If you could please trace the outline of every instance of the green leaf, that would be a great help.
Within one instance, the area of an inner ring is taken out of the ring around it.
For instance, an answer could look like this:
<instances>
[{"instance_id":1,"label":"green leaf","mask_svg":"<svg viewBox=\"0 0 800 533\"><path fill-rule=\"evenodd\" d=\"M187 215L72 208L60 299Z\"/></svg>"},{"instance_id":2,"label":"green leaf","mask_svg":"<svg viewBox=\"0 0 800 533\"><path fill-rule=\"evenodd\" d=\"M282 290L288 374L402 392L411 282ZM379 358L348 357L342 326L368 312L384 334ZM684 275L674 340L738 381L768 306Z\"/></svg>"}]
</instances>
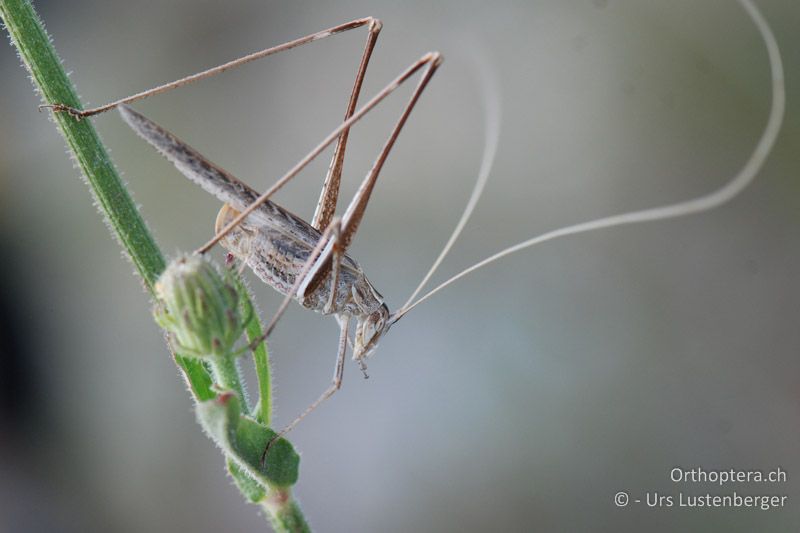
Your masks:
<instances>
[{"instance_id":1,"label":"green leaf","mask_svg":"<svg viewBox=\"0 0 800 533\"><path fill-rule=\"evenodd\" d=\"M235 394L228 392L219 395L216 399L198 403L196 407L199 421L207 433L227 455L231 459L252 478L270 488L284 488L293 485L298 480L299 456L288 441L282 438L275 440L271 445L264 464L261 464L261 456L268 443L278 435L273 430L242 414L238 399Z\"/></svg>"},{"instance_id":2,"label":"green leaf","mask_svg":"<svg viewBox=\"0 0 800 533\"><path fill-rule=\"evenodd\" d=\"M257 481L247 474L247 472L241 469L236 462L229 458L226 463L229 472L235 483L240 491L250 503L259 503L266 497L267 492L263 486Z\"/></svg>"},{"instance_id":3,"label":"green leaf","mask_svg":"<svg viewBox=\"0 0 800 533\"><path fill-rule=\"evenodd\" d=\"M180 354L175 354L175 362L183 371L190 389L197 401L207 401L215 398L216 394L212 388L213 383L209 371L203 366L203 362L198 360L186 357Z\"/></svg>"},{"instance_id":4,"label":"green leaf","mask_svg":"<svg viewBox=\"0 0 800 533\"><path fill-rule=\"evenodd\" d=\"M238 276L234 276L234 284L239 295L239 299L243 316L248 317L245 329L248 340L251 344L261 339L253 351L254 365L257 377L259 393L259 399L253 413L256 420L267 426L271 425L272 393L270 364L266 341L262 337L262 328L261 323L255 311L249 291L244 282Z\"/></svg>"},{"instance_id":5,"label":"green leaf","mask_svg":"<svg viewBox=\"0 0 800 533\"><path fill-rule=\"evenodd\" d=\"M166 266L163 256L120 177L90 120L78 120L65 113L53 113L53 119L64 137L76 163L80 168L102 213L116 237L135 266L146 287L152 295L155 282ZM28 0L0 0L0 17L19 55L44 103L64 105L80 109L82 105L42 23ZM276 441L267 461L266 470L260 468L260 453L257 448L274 437L275 433L250 419L243 423L237 417L222 421L219 443L232 449L230 456L239 469L232 469L232 475L246 497L252 501L259 496L258 483L287 487L296 481L299 459L289 443L283 440ZM278 531L307 531L308 527L296 502L287 488L272 489L262 502L271 514L270 518ZM192 392L198 401L198 413L208 404L213 404L216 396L208 369L203 361L189 358L186 354L175 354L175 361L183 371ZM261 368L267 372L264 385L259 372L260 391L269 390L267 358L264 350ZM269 394L260 412L269 414ZM223 408L224 420L235 409ZM232 405L238 404L235 400L226 402Z\"/></svg>"}]
</instances>

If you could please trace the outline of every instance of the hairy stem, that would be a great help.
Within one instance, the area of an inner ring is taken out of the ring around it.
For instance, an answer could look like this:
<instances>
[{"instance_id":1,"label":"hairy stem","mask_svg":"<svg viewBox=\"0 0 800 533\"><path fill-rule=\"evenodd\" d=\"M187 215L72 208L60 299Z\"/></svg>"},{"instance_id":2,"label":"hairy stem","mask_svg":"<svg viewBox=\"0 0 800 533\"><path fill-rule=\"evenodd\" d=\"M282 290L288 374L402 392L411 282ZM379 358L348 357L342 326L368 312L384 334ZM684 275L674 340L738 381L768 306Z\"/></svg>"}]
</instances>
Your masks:
<instances>
[{"instance_id":1,"label":"hairy stem","mask_svg":"<svg viewBox=\"0 0 800 533\"><path fill-rule=\"evenodd\" d=\"M254 364L258 382L259 400L254 410L253 415L257 420L267 426L271 426L272 393L271 376L269 357L260 321L256 318L256 313L248 289L239 277L235 277L236 291L240 294L242 314L247 317L251 317L246 326L245 330L248 340L251 344L261 339L253 351Z\"/></svg>"},{"instance_id":2,"label":"hairy stem","mask_svg":"<svg viewBox=\"0 0 800 533\"><path fill-rule=\"evenodd\" d=\"M291 494L288 489L274 491L262 502L264 507L270 514L270 520L272 525L276 532L285 533L306 533L311 531L303 516L302 512L296 501L292 499Z\"/></svg>"},{"instance_id":3,"label":"hairy stem","mask_svg":"<svg viewBox=\"0 0 800 533\"><path fill-rule=\"evenodd\" d=\"M156 281L165 268L165 260L113 164L91 121L77 119L65 113L53 113L54 119L66 141L110 227L134 265L151 295ZM82 105L39 18L28 0L0 0L0 16L21 59L45 104L61 104L80 109ZM201 402L215 397L208 372L199 360L186 358L176 354L175 361L182 369L195 397ZM282 505L275 507L272 519L275 527L282 531L309 531L302 513L287 491L272 490L285 496ZM267 352L262 345L257 356L266 379L262 387L269 391ZM262 417L269 421L270 402L268 397L262 400Z\"/></svg>"},{"instance_id":4,"label":"hairy stem","mask_svg":"<svg viewBox=\"0 0 800 533\"><path fill-rule=\"evenodd\" d=\"M87 179L99 205L115 234L135 265L149 289L165 266L165 261L116 170L92 123L86 120L79 121L65 113L54 113L54 117L77 162ZM74 87L67 76L42 24L27 0L1 0L0 5L0 14L7 29L45 104L61 103L74 107L81 106Z\"/></svg>"},{"instance_id":5,"label":"hairy stem","mask_svg":"<svg viewBox=\"0 0 800 533\"><path fill-rule=\"evenodd\" d=\"M236 360L235 354L225 354L211 359L211 367L216 383L220 385L223 389L232 391L236 394L242 406L246 408L247 404L241 380L240 372Z\"/></svg>"},{"instance_id":6,"label":"hairy stem","mask_svg":"<svg viewBox=\"0 0 800 533\"><path fill-rule=\"evenodd\" d=\"M151 294L156 280L165 267L165 260L116 170L91 121L77 120L65 113L54 113L54 118L74 157L86 178L92 192L115 235L135 266ZM0 0L0 15L22 60L45 104L59 103L78 108L82 107L75 89L70 81L42 24L28 0ZM183 369L195 394L202 396L208 387L207 373L200 363L177 355L175 360Z\"/></svg>"}]
</instances>

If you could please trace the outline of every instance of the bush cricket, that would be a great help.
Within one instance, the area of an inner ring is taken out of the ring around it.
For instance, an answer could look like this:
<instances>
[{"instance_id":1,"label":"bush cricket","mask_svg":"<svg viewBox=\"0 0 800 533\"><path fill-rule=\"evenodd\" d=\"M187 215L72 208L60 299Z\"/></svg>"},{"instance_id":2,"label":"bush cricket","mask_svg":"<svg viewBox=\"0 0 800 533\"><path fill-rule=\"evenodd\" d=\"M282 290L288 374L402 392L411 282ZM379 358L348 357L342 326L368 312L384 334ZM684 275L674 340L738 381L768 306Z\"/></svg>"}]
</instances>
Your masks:
<instances>
[{"instance_id":1,"label":"bush cricket","mask_svg":"<svg viewBox=\"0 0 800 533\"><path fill-rule=\"evenodd\" d=\"M280 45L256 52L204 71L92 109L78 110L58 104L46 106L80 119L118 108L126 122L191 180L224 202L215 223L215 236L196 251L203 254L219 242L230 254L285 297L263 334L266 339L293 298L306 308L337 318L340 330L333 381L323 394L278 434L283 435L341 387L347 345L351 345L354 359L365 373L364 359L373 352L382 336L408 311L454 281L505 256L555 238L615 226L679 217L719 207L738 194L755 178L773 146L782 122L785 100L780 52L768 24L750 0L739 1L758 29L768 50L772 81L772 106L767 124L751 156L738 173L720 189L701 197L674 204L611 216L550 231L507 248L471 266L415 300L454 243L469 218L489 176L499 134L498 109L490 113L483 162L471 196L459 222L436 261L406 303L393 313L370 282L359 265L346 252L358 229L380 171L410 113L443 59L436 51L422 56L357 110L358 100L365 74L382 25L378 19L370 17L355 20ZM368 34L343 122L313 150L261 195L158 125L125 105L205 78L243 64L366 25ZM350 127L417 72L422 74L406 106L342 217L335 217L335 212ZM268 200L271 196L335 141L335 149L311 223ZM351 320L356 324L352 338L349 333Z\"/></svg>"}]
</instances>

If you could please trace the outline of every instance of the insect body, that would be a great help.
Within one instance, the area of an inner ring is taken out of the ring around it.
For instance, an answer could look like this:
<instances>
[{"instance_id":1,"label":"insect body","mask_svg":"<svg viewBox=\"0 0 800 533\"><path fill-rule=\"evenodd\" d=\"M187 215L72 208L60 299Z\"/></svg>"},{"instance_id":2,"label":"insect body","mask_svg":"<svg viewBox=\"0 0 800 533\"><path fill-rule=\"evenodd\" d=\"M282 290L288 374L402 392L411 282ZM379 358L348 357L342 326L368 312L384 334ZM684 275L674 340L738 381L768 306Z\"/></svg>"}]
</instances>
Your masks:
<instances>
[{"instance_id":1,"label":"insect body","mask_svg":"<svg viewBox=\"0 0 800 533\"><path fill-rule=\"evenodd\" d=\"M133 129L166 157L186 176L225 203L217 217L215 237L197 251L202 254L219 242L262 280L286 296L263 336L268 336L292 299L309 309L336 317L341 328L333 383L310 407L287 427L286 432L341 386L345 354L348 345L352 346L353 356L366 376L364 358L372 353L381 337L405 311L391 315L380 293L373 287L356 261L345 253L358 228L383 165L408 117L442 60L441 55L435 52L424 55L405 70L367 103L356 111L356 105L370 57L382 25L377 19L368 16L274 47L257 52L208 70L90 110L78 110L55 104L54 109L82 119L117 107L124 119ZM260 195L247 185L211 162L183 141L126 105L131 102L219 73L236 66L361 26L368 26L368 35L343 123L267 191ZM373 165L341 218L334 218L347 140L350 127L418 71L422 76ZM312 223L308 222L270 201L270 196L293 177L335 140L336 146ZM351 319L355 322L354 336L350 337L349 329Z\"/></svg>"},{"instance_id":2,"label":"insect body","mask_svg":"<svg viewBox=\"0 0 800 533\"><path fill-rule=\"evenodd\" d=\"M329 276L314 286L307 285L302 294L292 293L292 288L302 273L303 267L323 235L300 218L271 203L263 206L276 214L268 224L254 223L252 215L228 234L220 243L236 257L246 263L260 279L283 294L292 296L299 303L308 309L325 314L348 315L362 320L379 311L387 319L388 313L383 298L370 283L359 264L348 255L342 255L338 280ZM218 231L240 212L227 203L219 212L216 227ZM298 230L299 236L287 231L287 227Z\"/></svg>"},{"instance_id":3,"label":"insect body","mask_svg":"<svg viewBox=\"0 0 800 533\"><path fill-rule=\"evenodd\" d=\"M347 316L357 319L354 347L354 358L360 361L374 350L379 336L389 329L384 326L389 322L389 310L382 297L369 281L358 263L346 254L341 257L338 276L326 276L316 283L301 285L302 293L293 292L293 287L302 276L303 267L322 238L322 234L306 222L273 203L262 206L276 214L269 224L254 222L252 215L229 233L220 243L236 257L247 264L260 279L283 294L291 297L306 308L326 315ZM218 232L240 212L229 204L225 204L218 214L216 228ZM286 229L297 230L296 234Z\"/></svg>"},{"instance_id":4,"label":"insect body","mask_svg":"<svg viewBox=\"0 0 800 533\"><path fill-rule=\"evenodd\" d=\"M354 358L360 361L373 350L379 338L389 328L389 310L382 297L369 281L358 263L345 253L340 254L333 268L318 269L315 276L312 272L304 272L304 267L313 264L313 251L324 243L323 233L301 218L269 200L265 200L251 213L221 239L220 243L238 259L248 265L260 279L283 294L294 299L306 308L325 314L335 314L341 323L345 317L355 319ZM120 111L126 122L141 136L155 147L185 175L225 203L218 214L215 227L217 233L259 199L258 193L246 184L217 166L172 134L129 107L122 105Z\"/></svg>"},{"instance_id":5,"label":"insect body","mask_svg":"<svg viewBox=\"0 0 800 533\"><path fill-rule=\"evenodd\" d=\"M383 334L409 310L443 288L464 276L505 256L555 238L616 226L679 217L712 209L730 200L753 180L773 146L782 120L785 101L782 66L777 45L768 25L750 0L739 0L764 37L769 55L773 84L772 107L766 128L749 160L731 181L717 191L701 197L671 205L611 216L554 230L509 247L462 271L415 301L416 297L454 242L469 217L487 179L497 144L499 110L490 119L481 171L468 204L455 230L431 269L406 303L394 313L390 313L382 297L369 282L360 266L346 252L362 218L379 173L400 131L422 92L442 60L438 53L425 54L357 111L356 106L364 75L381 26L378 20L370 17L353 21L274 47L251 54L205 71L84 112L57 104L47 106L82 119L118 107L127 123L171 161L185 175L224 203L216 222L216 236L197 251L203 253L219 242L261 279L286 296L266 330L268 335L292 298L308 309L336 316L341 327L333 384L280 434L285 433L340 387L347 344L352 344L354 358L363 366L363 359L372 352ZM124 105L224 71L245 63L365 25L370 29L343 123L261 196L244 183L210 162L182 141L153 122ZM334 217L345 150L350 127L404 82L424 68L423 75L377 158L341 219ZM335 140L336 146L314 217L310 223L270 201L270 197ZM348 331L351 318L356 323L355 334L351 340Z\"/></svg>"}]
</instances>

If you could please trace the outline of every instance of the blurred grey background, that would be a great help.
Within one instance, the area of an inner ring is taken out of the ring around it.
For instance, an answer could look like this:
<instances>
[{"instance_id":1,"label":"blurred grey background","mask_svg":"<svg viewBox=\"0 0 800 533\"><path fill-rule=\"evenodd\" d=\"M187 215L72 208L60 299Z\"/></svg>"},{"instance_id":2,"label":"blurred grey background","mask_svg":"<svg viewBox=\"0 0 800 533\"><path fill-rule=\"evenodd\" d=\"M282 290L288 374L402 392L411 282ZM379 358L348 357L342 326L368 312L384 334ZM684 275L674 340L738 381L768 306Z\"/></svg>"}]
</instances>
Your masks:
<instances>
[{"instance_id":1,"label":"blurred grey background","mask_svg":"<svg viewBox=\"0 0 800 533\"><path fill-rule=\"evenodd\" d=\"M758 0L782 47L788 81L788 112L778 144L757 180L728 206L698 216L571 237L525 251L457 283L397 324L371 361L366 382L350 362L343 389L290 435L303 457L297 495L317 531L796 531L800 522L799 400L800 222L798 77L800 4L789 0ZM490 66L503 100L501 141L492 180L462 238L437 280L526 237L592 218L688 199L719 188L743 164L761 133L769 107L769 75L765 47L741 7L731 0L679 1L590 0L514 2L103 2L36 2L56 45L86 104L93 106L353 18L375 14L385 23L364 88L369 96L427 50L441 50L447 59L413 114L381 178L352 252L393 308L404 301L443 245L469 195L480 161L484 132L481 56ZM0 52L0 176L1 310L0 527L4 531L255 531L268 529L257 508L246 504L226 477L221 456L195 423L190 399L150 314L150 301L102 221L31 87L11 47ZM259 190L275 180L340 122L365 35L363 29L313 44L135 105ZM218 202L188 182L111 114L94 119L163 249L171 253L196 247L210 236ZM278 424L287 423L327 386L335 360L336 322L293 306L272 340ZM612 496L622 489L643 500L647 492L787 494L787 507L771 511L616 508ZM345 168L343 202L349 200L410 91L406 89L354 130ZM789 482L775 485L684 485L669 481L674 466L713 469L786 469ZM278 202L310 218L327 163L325 156L279 194ZM268 316L279 304L278 294L253 282L262 312Z\"/></svg>"}]
</instances>

